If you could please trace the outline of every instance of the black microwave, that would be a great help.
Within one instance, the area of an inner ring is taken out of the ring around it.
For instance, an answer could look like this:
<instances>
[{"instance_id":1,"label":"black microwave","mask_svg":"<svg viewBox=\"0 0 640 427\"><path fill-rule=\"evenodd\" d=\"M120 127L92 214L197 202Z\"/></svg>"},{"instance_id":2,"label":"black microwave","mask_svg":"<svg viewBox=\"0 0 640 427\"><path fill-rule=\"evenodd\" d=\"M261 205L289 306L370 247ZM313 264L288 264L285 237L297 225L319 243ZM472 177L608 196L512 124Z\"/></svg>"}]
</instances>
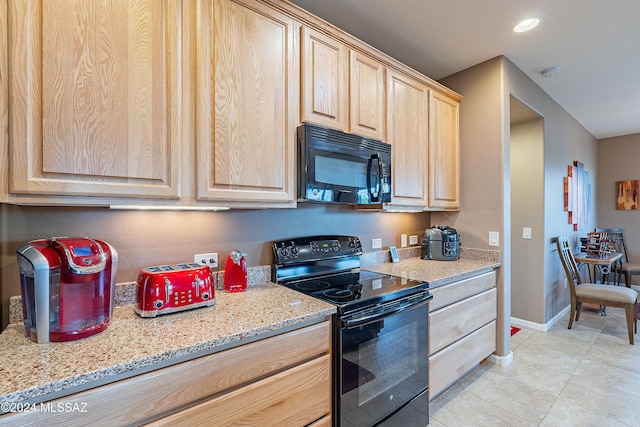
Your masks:
<instances>
[{"instance_id":1,"label":"black microwave","mask_svg":"<svg viewBox=\"0 0 640 427\"><path fill-rule=\"evenodd\" d=\"M298 160L298 177L297 196L300 201L309 201L354 204L375 204L391 202L391 144L309 124L303 124L297 128Z\"/></svg>"}]
</instances>

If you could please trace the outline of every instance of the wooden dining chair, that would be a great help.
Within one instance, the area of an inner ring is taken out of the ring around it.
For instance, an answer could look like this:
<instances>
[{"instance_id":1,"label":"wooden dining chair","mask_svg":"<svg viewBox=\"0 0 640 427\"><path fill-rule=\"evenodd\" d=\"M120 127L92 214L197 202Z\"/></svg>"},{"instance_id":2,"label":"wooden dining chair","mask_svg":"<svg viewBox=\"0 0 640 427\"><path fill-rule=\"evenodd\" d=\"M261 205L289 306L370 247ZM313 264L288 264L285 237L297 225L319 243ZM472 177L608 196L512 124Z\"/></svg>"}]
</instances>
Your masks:
<instances>
[{"instance_id":1,"label":"wooden dining chair","mask_svg":"<svg viewBox=\"0 0 640 427\"><path fill-rule=\"evenodd\" d=\"M569 285L571 300L571 308L568 329L572 328L575 315L575 321L579 320L582 303L591 303L604 306L621 307L625 309L628 333L630 344L634 344L634 336L637 326L637 304L638 294L635 290L625 287L603 284L584 283L581 278L572 252L569 246L567 236L558 236L556 239L557 248L559 256L567 277Z\"/></svg>"},{"instance_id":2,"label":"wooden dining chair","mask_svg":"<svg viewBox=\"0 0 640 427\"><path fill-rule=\"evenodd\" d=\"M630 262L630 261L624 236L624 230L621 228L614 228L608 229L600 228L596 228L595 231L606 231L611 242L615 247L617 252L622 253L623 257L621 267L621 275L624 276L626 286L630 289L632 282L632 277L635 275L640 275L640 264L635 264Z\"/></svg>"}]
</instances>

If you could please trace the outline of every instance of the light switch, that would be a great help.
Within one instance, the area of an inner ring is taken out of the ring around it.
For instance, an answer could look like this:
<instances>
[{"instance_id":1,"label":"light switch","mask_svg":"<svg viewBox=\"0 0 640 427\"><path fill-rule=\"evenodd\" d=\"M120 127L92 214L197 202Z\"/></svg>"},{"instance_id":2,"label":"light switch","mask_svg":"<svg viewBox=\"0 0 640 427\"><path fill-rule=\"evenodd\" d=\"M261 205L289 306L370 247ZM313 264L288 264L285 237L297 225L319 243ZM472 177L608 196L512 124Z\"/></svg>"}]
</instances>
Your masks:
<instances>
[{"instance_id":1,"label":"light switch","mask_svg":"<svg viewBox=\"0 0 640 427\"><path fill-rule=\"evenodd\" d=\"M532 237L532 229L529 227L523 227L523 239L531 239Z\"/></svg>"},{"instance_id":2,"label":"light switch","mask_svg":"<svg viewBox=\"0 0 640 427\"><path fill-rule=\"evenodd\" d=\"M494 231L490 231L489 234L489 246L499 246L499 232Z\"/></svg>"}]
</instances>

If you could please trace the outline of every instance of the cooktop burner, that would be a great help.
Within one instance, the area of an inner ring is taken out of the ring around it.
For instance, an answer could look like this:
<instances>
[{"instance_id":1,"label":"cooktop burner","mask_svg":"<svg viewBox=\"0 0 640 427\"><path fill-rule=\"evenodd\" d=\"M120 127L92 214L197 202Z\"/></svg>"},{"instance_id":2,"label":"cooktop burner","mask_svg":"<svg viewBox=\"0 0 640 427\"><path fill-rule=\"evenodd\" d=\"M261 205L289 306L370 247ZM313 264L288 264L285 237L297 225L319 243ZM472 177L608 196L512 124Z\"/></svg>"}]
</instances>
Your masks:
<instances>
[{"instance_id":1,"label":"cooktop burner","mask_svg":"<svg viewBox=\"0 0 640 427\"><path fill-rule=\"evenodd\" d=\"M374 304L385 300L399 297L402 293L410 293L415 287L424 288L429 286L425 283L394 276L362 270L358 272L349 272L332 275L328 277L311 278L281 283L290 288L337 305L340 312L348 311L361 306Z\"/></svg>"},{"instance_id":2,"label":"cooktop burner","mask_svg":"<svg viewBox=\"0 0 640 427\"><path fill-rule=\"evenodd\" d=\"M330 288L331 284L326 281L311 281L309 282L296 283L294 286L295 289L306 293L310 293L316 291L325 290Z\"/></svg>"}]
</instances>

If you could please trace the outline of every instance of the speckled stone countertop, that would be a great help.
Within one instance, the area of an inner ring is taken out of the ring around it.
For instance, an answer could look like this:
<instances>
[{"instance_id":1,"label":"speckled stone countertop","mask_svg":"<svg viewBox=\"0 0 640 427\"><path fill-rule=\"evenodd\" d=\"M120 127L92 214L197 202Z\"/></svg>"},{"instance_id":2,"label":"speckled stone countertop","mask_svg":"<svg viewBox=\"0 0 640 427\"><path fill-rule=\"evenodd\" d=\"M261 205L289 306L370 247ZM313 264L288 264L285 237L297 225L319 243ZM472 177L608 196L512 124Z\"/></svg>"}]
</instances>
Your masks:
<instances>
[{"instance_id":1,"label":"speckled stone countertop","mask_svg":"<svg viewBox=\"0 0 640 427\"><path fill-rule=\"evenodd\" d=\"M240 293L216 292L214 306L145 319L138 316L131 305L116 307L112 320L106 330L88 338L62 343L37 344L25 337L22 323L10 324L0 335L0 403L33 403L42 402L211 353L320 321L335 312L335 306L273 283L266 282Z\"/></svg>"},{"instance_id":2,"label":"speckled stone countertop","mask_svg":"<svg viewBox=\"0 0 640 427\"><path fill-rule=\"evenodd\" d=\"M382 263L363 266L361 269L413 279L429 283L430 288L436 287L491 271L500 266L501 255L499 251L462 248L460 260L452 261L444 261L424 260L419 257L401 259L398 263Z\"/></svg>"},{"instance_id":3,"label":"speckled stone countertop","mask_svg":"<svg viewBox=\"0 0 640 427\"><path fill-rule=\"evenodd\" d=\"M116 305L113 318L106 330L88 338L62 343L37 344L24 337L19 297L12 297L11 323L0 335L0 403L38 403L70 394L243 344L319 321L336 312L333 305L269 282L269 265L249 269L249 286L246 292L229 294L220 289L221 278L216 276L215 306L146 319L140 318L133 309L135 283L118 284L116 291ZM461 259L454 261L429 261L420 259L420 248L399 249L401 262L391 264L387 250L364 255L361 259L362 269L427 281L434 287L487 272L500 266L500 251L461 248Z\"/></svg>"}]
</instances>

